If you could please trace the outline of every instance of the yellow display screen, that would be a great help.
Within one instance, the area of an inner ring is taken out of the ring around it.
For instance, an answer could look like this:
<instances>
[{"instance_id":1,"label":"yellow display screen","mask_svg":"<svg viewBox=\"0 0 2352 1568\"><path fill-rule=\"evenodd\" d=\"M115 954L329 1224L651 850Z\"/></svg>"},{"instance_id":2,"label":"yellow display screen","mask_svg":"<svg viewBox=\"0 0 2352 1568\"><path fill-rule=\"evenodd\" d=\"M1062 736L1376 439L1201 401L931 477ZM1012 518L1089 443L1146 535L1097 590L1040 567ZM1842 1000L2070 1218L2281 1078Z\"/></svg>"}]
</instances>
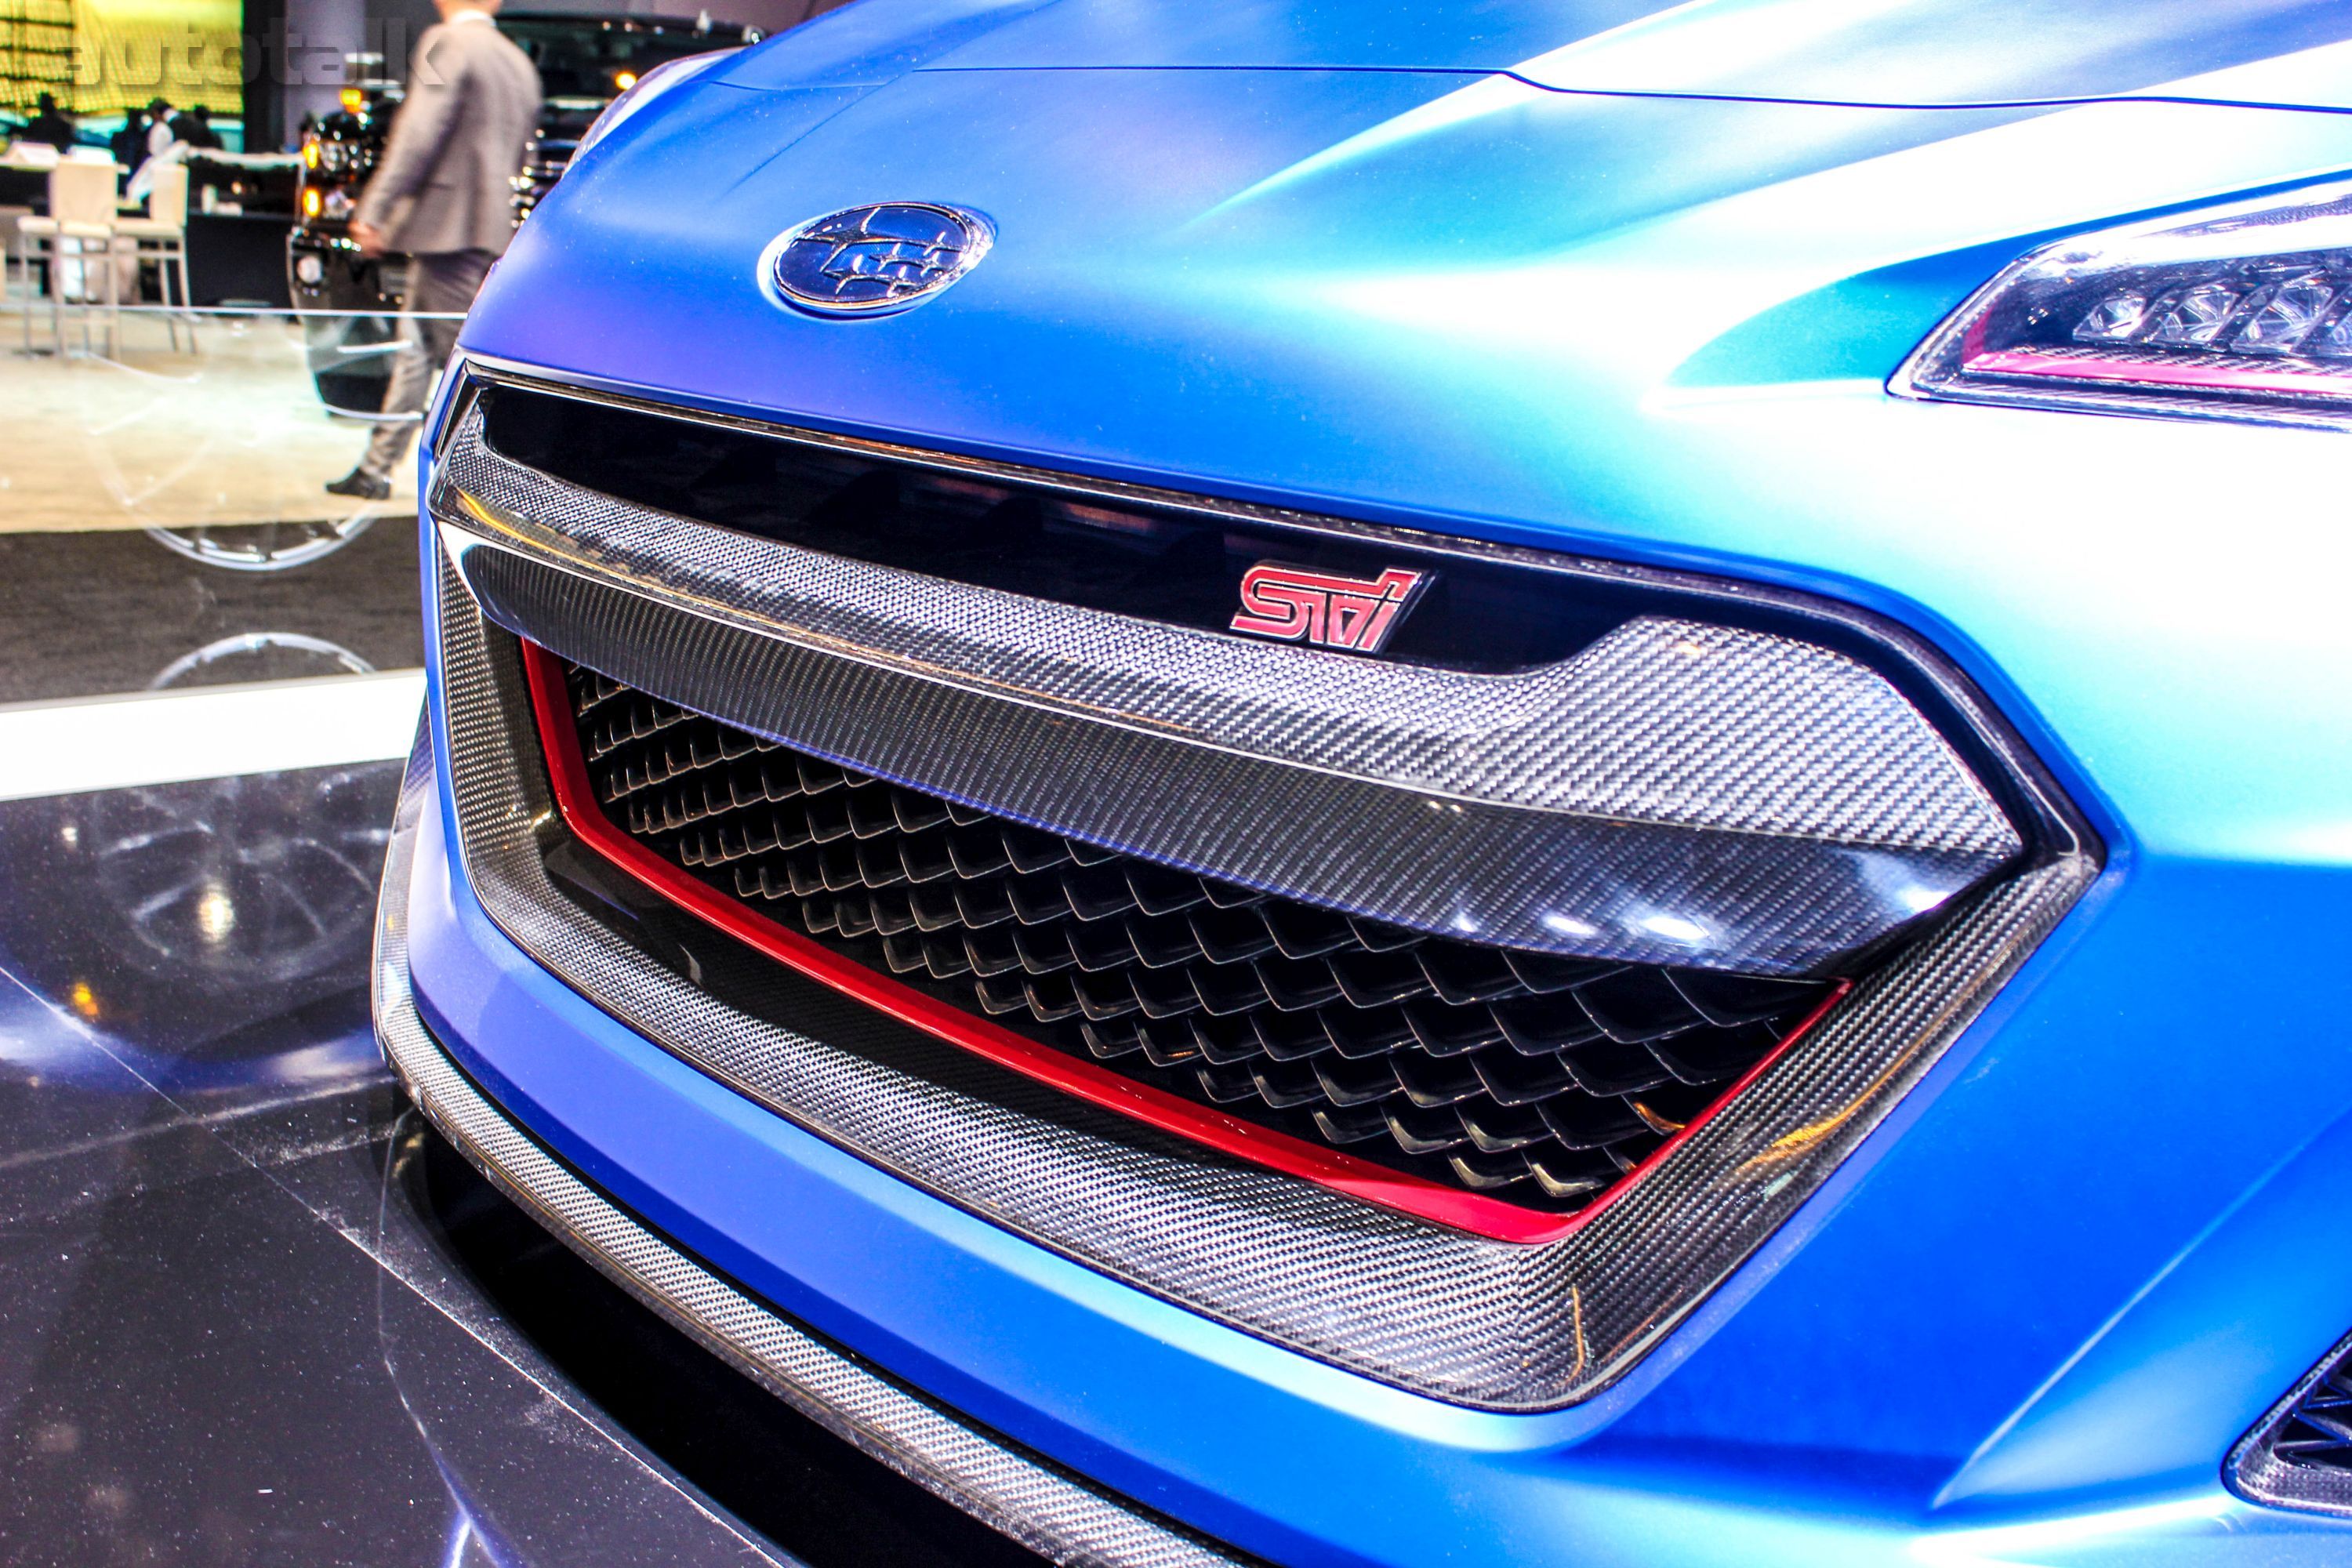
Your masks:
<instances>
[{"instance_id":1,"label":"yellow display screen","mask_svg":"<svg viewBox=\"0 0 2352 1568\"><path fill-rule=\"evenodd\" d=\"M241 0L71 0L72 81L58 97L72 111L86 115L142 107L160 97L178 110L198 105L233 115L240 112L243 89L242 11Z\"/></svg>"}]
</instances>

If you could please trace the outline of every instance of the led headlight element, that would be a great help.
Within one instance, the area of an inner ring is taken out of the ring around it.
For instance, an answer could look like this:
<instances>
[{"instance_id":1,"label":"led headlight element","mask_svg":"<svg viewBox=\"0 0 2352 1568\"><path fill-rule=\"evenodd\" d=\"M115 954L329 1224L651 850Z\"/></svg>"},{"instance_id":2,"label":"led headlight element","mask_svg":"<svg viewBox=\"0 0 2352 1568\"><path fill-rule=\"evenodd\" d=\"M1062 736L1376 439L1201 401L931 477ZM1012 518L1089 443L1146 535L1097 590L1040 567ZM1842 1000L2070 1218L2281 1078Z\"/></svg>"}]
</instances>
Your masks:
<instances>
[{"instance_id":1,"label":"led headlight element","mask_svg":"<svg viewBox=\"0 0 2352 1568\"><path fill-rule=\"evenodd\" d=\"M1929 336L1889 384L1898 395L1927 398L2352 426L2352 186L2340 184L2068 238L2014 262Z\"/></svg>"}]
</instances>

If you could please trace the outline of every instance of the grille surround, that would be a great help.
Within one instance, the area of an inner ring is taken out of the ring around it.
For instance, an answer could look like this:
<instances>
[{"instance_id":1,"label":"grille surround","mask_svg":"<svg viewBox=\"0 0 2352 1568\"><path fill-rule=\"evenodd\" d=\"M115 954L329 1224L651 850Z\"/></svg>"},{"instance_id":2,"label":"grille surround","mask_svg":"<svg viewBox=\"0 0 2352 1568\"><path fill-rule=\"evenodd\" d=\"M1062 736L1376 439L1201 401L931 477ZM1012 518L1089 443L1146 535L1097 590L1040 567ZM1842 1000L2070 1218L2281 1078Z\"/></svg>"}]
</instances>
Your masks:
<instances>
[{"instance_id":1,"label":"grille surround","mask_svg":"<svg viewBox=\"0 0 2352 1568\"><path fill-rule=\"evenodd\" d=\"M1465 1405L1509 1412L1556 1408L1586 1399L1624 1375L1786 1219L1935 1063L2096 878L2100 848L2025 752L1955 674L1931 669L2049 826L2039 859L1960 900L1923 939L1870 974L1831 1018L1624 1195L1562 1240L1533 1247L1495 1243L1376 1209L1281 1175L1229 1165L939 1046L764 961L735 976L737 1003L723 1004L550 881L541 840L551 803L526 723L519 652L443 554L433 583L460 858L484 909L522 949L637 1032L779 1114L993 1222L1139 1288L1295 1351L1399 1387ZM711 625L640 601L625 623L632 632L719 650ZM1933 665L1933 654L1898 629L1848 617L1905 658ZM1806 602L1804 612L1829 620L1848 612ZM730 961L700 947L704 967Z\"/></svg>"},{"instance_id":2,"label":"grille surround","mask_svg":"<svg viewBox=\"0 0 2352 1568\"><path fill-rule=\"evenodd\" d=\"M1849 985L1555 959L1381 928L1159 867L867 777L685 710L525 644L521 652L558 807L584 842L624 870L785 963L1007 1066L1203 1143L1414 1215L1505 1241L1551 1240L1613 1197L1817 1022Z\"/></svg>"}]
</instances>

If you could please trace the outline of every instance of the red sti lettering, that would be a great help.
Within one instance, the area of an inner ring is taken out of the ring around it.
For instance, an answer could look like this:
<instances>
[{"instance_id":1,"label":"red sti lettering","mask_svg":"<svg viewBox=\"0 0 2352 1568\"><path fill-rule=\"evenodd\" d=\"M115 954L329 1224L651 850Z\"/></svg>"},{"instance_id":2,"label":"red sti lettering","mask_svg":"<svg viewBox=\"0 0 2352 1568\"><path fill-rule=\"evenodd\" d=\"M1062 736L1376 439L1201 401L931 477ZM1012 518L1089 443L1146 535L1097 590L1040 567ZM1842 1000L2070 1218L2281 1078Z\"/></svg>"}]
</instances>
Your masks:
<instances>
[{"instance_id":1,"label":"red sti lettering","mask_svg":"<svg viewBox=\"0 0 2352 1568\"><path fill-rule=\"evenodd\" d=\"M1404 613L1434 574L1402 569L1386 569L1374 580L1352 578L1263 561L1248 569L1241 582L1242 607L1231 623L1231 629L1257 636L1366 653L1381 652Z\"/></svg>"}]
</instances>

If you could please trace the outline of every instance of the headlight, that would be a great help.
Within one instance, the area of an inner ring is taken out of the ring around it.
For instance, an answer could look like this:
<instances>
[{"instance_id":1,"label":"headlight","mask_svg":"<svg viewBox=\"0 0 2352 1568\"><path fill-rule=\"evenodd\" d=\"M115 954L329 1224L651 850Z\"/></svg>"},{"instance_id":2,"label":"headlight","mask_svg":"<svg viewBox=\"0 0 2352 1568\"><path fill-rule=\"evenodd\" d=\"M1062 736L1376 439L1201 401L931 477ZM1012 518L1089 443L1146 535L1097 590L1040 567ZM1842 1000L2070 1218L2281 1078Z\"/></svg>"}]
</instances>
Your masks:
<instances>
[{"instance_id":1,"label":"headlight","mask_svg":"<svg viewBox=\"0 0 2352 1568\"><path fill-rule=\"evenodd\" d=\"M576 160L623 122L663 93L685 82L740 51L731 48L681 58L653 68L629 83L623 91L600 112L579 141L572 157Z\"/></svg>"},{"instance_id":2,"label":"headlight","mask_svg":"<svg viewBox=\"0 0 2352 1568\"><path fill-rule=\"evenodd\" d=\"M1932 334L1889 383L1897 394L1931 398L2352 427L2352 185L2337 184L2069 238L2012 263Z\"/></svg>"}]
</instances>

